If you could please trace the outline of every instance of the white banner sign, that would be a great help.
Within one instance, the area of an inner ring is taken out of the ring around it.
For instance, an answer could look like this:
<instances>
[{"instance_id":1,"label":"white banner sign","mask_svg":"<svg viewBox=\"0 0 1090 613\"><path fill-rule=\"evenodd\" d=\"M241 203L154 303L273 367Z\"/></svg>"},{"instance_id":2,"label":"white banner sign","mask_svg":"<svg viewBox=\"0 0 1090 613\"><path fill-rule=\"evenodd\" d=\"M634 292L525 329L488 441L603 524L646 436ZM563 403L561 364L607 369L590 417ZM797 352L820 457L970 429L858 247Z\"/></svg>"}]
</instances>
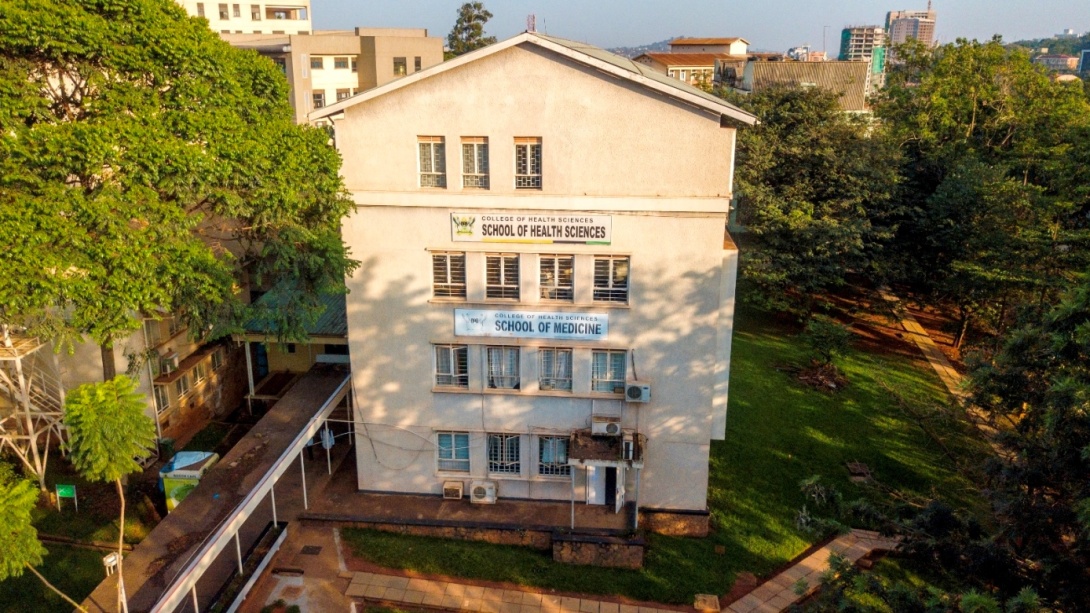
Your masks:
<instances>
[{"instance_id":1,"label":"white banner sign","mask_svg":"<svg viewBox=\"0 0 1090 613\"><path fill-rule=\"evenodd\" d=\"M454 315L455 319L454 331L456 336L471 336L573 340L605 340L608 335L608 313L569 313L496 310L455 309Z\"/></svg>"},{"instance_id":2,"label":"white banner sign","mask_svg":"<svg viewBox=\"0 0 1090 613\"><path fill-rule=\"evenodd\" d=\"M458 242L497 242L550 244L565 243L607 245L611 243L612 216L578 214L546 215L527 213L490 212L486 213L451 213L452 240Z\"/></svg>"}]
</instances>

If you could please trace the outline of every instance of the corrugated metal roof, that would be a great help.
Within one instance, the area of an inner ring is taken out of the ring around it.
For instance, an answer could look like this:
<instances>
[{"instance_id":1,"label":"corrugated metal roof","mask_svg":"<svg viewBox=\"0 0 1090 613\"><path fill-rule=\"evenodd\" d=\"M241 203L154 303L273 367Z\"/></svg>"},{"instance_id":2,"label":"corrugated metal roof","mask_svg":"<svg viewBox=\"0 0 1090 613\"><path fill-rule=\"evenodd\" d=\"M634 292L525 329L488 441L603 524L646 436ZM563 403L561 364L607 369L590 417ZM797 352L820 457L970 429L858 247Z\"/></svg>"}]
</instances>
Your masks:
<instances>
[{"instance_id":1,"label":"corrugated metal roof","mask_svg":"<svg viewBox=\"0 0 1090 613\"><path fill-rule=\"evenodd\" d=\"M347 337L346 295L342 293L335 294L319 294L319 301L323 308L322 312L312 324L305 328L308 336ZM277 286L264 294L250 306L258 313L245 323L243 327L247 333L264 335L275 337L278 333L272 313L291 307L290 296L285 296L281 287Z\"/></svg>"},{"instance_id":2,"label":"corrugated metal roof","mask_svg":"<svg viewBox=\"0 0 1090 613\"><path fill-rule=\"evenodd\" d=\"M695 66L710 67L714 66L716 60L727 60L736 59L743 62L746 58L746 55L734 55L723 53L681 53L649 52L637 57L648 57L666 66Z\"/></svg>"},{"instance_id":3,"label":"corrugated metal roof","mask_svg":"<svg viewBox=\"0 0 1090 613\"><path fill-rule=\"evenodd\" d=\"M671 45L728 45L739 41L744 42L748 45L750 43L746 39L737 37L730 37L728 38L678 38L670 42Z\"/></svg>"},{"instance_id":4,"label":"corrugated metal roof","mask_svg":"<svg viewBox=\"0 0 1090 613\"><path fill-rule=\"evenodd\" d=\"M813 86L828 90L839 94L840 109L847 111L866 111L866 88L869 65L867 62L834 61L830 62L775 62L755 61L747 65L743 88L756 92L778 86Z\"/></svg>"}]
</instances>

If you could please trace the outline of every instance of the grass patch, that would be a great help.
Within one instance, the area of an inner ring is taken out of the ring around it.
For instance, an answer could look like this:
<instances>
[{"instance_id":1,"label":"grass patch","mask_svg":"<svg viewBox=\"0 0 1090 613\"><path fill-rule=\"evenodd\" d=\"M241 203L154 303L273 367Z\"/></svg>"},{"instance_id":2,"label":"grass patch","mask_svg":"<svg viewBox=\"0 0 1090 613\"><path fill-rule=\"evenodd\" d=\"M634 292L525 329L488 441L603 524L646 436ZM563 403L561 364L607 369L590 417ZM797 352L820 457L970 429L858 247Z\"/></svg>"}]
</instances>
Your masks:
<instances>
[{"instance_id":1,"label":"grass patch","mask_svg":"<svg viewBox=\"0 0 1090 613\"><path fill-rule=\"evenodd\" d=\"M75 601L79 602L89 595L106 576L102 562L103 552L49 544L43 564L37 568L47 579ZM38 578L26 570L22 576L8 578L0 583L0 613L48 613L71 610L71 606L42 584Z\"/></svg>"},{"instance_id":2,"label":"grass patch","mask_svg":"<svg viewBox=\"0 0 1090 613\"><path fill-rule=\"evenodd\" d=\"M711 444L709 500L714 532L705 540L651 535L644 569L636 571L569 566L552 562L550 554L530 549L345 529L344 534L358 556L383 566L566 591L621 595L666 603L691 604L694 593L727 593L737 572L746 571L762 576L782 566L814 543L819 536L796 529L795 515L805 502L798 482L816 473L848 498L877 495L874 490L849 483L846 461L866 462L880 483L911 495L943 497L955 506L983 511L987 507L972 482L956 470L959 461L967 465L987 449L967 427L947 418L940 442L919 423L946 415L947 394L927 363L894 355L851 351L836 362L851 384L834 394L808 389L778 367L804 364L809 354L804 342L759 312L741 311L734 339L727 440ZM715 554L717 544L726 552Z\"/></svg>"}]
</instances>

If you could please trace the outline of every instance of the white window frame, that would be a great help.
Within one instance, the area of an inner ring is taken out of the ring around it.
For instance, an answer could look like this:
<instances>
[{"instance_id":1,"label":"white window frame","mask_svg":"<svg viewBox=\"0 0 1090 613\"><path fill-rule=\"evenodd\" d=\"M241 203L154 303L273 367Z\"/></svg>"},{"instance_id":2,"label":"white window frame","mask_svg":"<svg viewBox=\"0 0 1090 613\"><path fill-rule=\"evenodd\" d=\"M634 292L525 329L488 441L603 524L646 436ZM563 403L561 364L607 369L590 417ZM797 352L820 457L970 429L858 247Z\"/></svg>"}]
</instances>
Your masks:
<instances>
[{"instance_id":1,"label":"white window frame","mask_svg":"<svg viewBox=\"0 0 1090 613\"><path fill-rule=\"evenodd\" d=\"M336 91L336 99L338 102L346 99L351 96L351 88L337 88Z\"/></svg>"},{"instance_id":2,"label":"white window frame","mask_svg":"<svg viewBox=\"0 0 1090 613\"><path fill-rule=\"evenodd\" d=\"M146 344L150 348L155 348L163 342L161 331L162 329L160 320L154 319L145 319L144 322Z\"/></svg>"},{"instance_id":3,"label":"white window frame","mask_svg":"<svg viewBox=\"0 0 1090 613\"><path fill-rule=\"evenodd\" d=\"M518 301L520 297L520 255L515 253L491 253L486 255L486 298Z\"/></svg>"},{"instance_id":4,"label":"white window frame","mask_svg":"<svg viewBox=\"0 0 1090 613\"><path fill-rule=\"evenodd\" d=\"M488 433L487 441L488 474L493 475L521 475L521 435L517 434L495 433Z\"/></svg>"},{"instance_id":5,"label":"white window frame","mask_svg":"<svg viewBox=\"0 0 1090 613\"><path fill-rule=\"evenodd\" d=\"M192 392L192 384L190 380L190 376L188 372L181 375L174 383L176 393L179 399L184 398Z\"/></svg>"},{"instance_id":6,"label":"white window frame","mask_svg":"<svg viewBox=\"0 0 1090 613\"><path fill-rule=\"evenodd\" d=\"M572 366L573 352L572 348L554 347L542 347L538 349L539 363L539 389L543 391L549 391L572 392Z\"/></svg>"},{"instance_id":7,"label":"white window frame","mask_svg":"<svg viewBox=\"0 0 1090 613\"><path fill-rule=\"evenodd\" d=\"M520 348L516 346L485 346L485 363L486 387L490 389L505 390L517 390L521 389L520 366Z\"/></svg>"},{"instance_id":8,"label":"white window frame","mask_svg":"<svg viewBox=\"0 0 1090 613\"><path fill-rule=\"evenodd\" d=\"M441 472L464 473L469 473L471 468L470 437L469 432L455 431L436 432L436 461L437 470ZM464 444L459 443L459 437L464 437ZM448 445L444 447L444 438L448 439ZM451 457L442 457L447 453ZM465 457L458 457L460 455Z\"/></svg>"},{"instance_id":9,"label":"white window frame","mask_svg":"<svg viewBox=\"0 0 1090 613\"><path fill-rule=\"evenodd\" d=\"M573 255L557 254L541 254L539 258L539 278L540 298L547 301L570 302L574 301L574 276L575 260ZM567 284L563 283L566 277Z\"/></svg>"},{"instance_id":10,"label":"white window frame","mask_svg":"<svg viewBox=\"0 0 1090 613\"><path fill-rule=\"evenodd\" d=\"M626 380L627 360L627 350L610 350L602 349L592 351L592 361L591 388L592 392L623 395ZM599 365L600 355L604 360L604 364ZM616 368L618 356L619 357L620 369Z\"/></svg>"},{"instance_id":11,"label":"white window frame","mask_svg":"<svg viewBox=\"0 0 1090 613\"><path fill-rule=\"evenodd\" d=\"M462 137L462 169L463 187L473 189L489 189L489 146L487 137Z\"/></svg>"},{"instance_id":12,"label":"white window frame","mask_svg":"<svg viewBox=\"0 0 1090 613\"><path fill-rule=\"evenodd\" d=\"M195 386L203 382L207 378L208 370L203 362L199 362L195 364L192 372L194 377L193 384Z\"/></svg>"},{"instance_id":13,"label":"white window frame","mask_svg":"<svg viewBox=\"0 0 1090 613\"><path fill-rule=\"evenodd\" d=\"M211 357L211 366L213 370L217 370L223 366L223 348L218 348L212 352Z\"/></svg>"},{"instance_id":14,"label":"white window frame","mask_svg":"<svg viewBox=\"0 0 1090 613\"><path fill-rule=\"evenodd\" d=\"M540 435L538 439L537 474L543 477L571 477L571 467L568 463L570 444L570 436L550 436Z\"/></svg>"},{"instance_id":15,"label":"white window frame","mask_svg":"<svg viewBox=\"0 0 1090 613\"><path fill-rule=\"evenodd\" d=\"M153 393L157 414L157 415L161 415L171 409L169 393L165 385L153 385Z\"/></svg>"},{"instance_id":16,"label":"white window frame","mask_svg":"<svg viewBox=\"0 0 1090 613\"><path fill-rule=\"evenodd\" d=\"M417 142L418 146L418 153L417 157L418 163L419 183L421 188L447 188L447 181L445 159L445 138L441 136L418 136Z\"/></svg>"},{"instance_id":17,"label":"white window frame","mask_svg":"<svg viewBox=\"0 0 1090 613\"><path fill-rule=\"evenodd\" d=\"M326 101L325 90L314 90L311 92L312 104L313 109L318 109L326 107Z\"/></svg>"},{"instance_id":18,"label":"white window frame","mask_svg":"<svg viewBox=\"0 0 1090 613\"><path fill-rule=\"evenodd\" d=\"M251 21L261 21L262 19L261 6L258 4L251 4Z\"/></svg>"},{"instance_id":19,"label":"white window frame","mask_svg":"<svg viewBox=\"0 0 1090 613\"><path fill-rule=\"evenodd\" d=\"M466 252L432 252L433 297L444 299L466 299Z\"/></svg>"},{"instance_id":20,"label":"white window frame","mask_svg":"<svg viewBox=\"0 0 1090 613\"><path fill-rule=\"evenodd\" d=\"M514 141L515 153L514 159L515 163L515 189L542 190L542 139L538 137L516 137Z\"/></svg>"},{"instance_id":21,"label":"white window frame","mask_svg":"<svg viewBox=\"0 0 1090 613\"><path fill-rule=\"evenodd\" d=\"M468 352L468 345L460 344L440 344L434 346L435 366L435 376L434 380L436 387L463 388L468 388L468 373L469 369ZM461 352L462 360L458 359ZM444 360L448 363L443 364Z\"/></svg>"},{"instance_id":22,"label":"white window frame","mask_svg":"<svg viewBox=\"0 0 1090 613\"><path fill-rule=\"evenodd\" d=\"M631 258L627 256L598 255L594 257L593 282L592 295L595 302L622 304L628 304L631 281ZM621 263L624 267L624 276L622 283L616 276Z\"/></svg>"}]
</instances>

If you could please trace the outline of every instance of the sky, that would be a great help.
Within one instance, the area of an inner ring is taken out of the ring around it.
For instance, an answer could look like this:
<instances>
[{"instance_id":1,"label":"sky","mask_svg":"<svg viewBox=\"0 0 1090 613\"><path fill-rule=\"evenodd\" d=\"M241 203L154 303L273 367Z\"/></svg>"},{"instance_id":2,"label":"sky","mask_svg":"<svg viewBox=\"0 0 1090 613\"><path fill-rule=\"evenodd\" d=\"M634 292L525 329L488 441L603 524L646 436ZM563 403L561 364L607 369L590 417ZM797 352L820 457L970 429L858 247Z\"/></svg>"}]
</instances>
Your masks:
<instances>
[{"instance_id":1,"label":"sky","mask_svg":"<svg viewBox=\"0 0 1090 613\"><path fill-rule=\"evenodd\" d=\"M815 50L822 50L823 43L831 55L838 51L840 30L847 25L882 25L888 10L926 10L926 0L880 2L873 0L838 0L831 2L789 0L484 0L485 7L494 14L485 31L501 40L526 30L527 15L535 14L538 31L603 47L636 46L679 36L738 36L747 39L754 50L785 51L790 47L808 44ZM1090 30L1090 0L934 0L933 10L937 11L937 36L940 42L952 42L958 38L988 39L998 32L1007 41L1048 37L1070 27L1080 34ZM446 37L464 0L310 0L314 29L346 29L357 26L427 28L430 36Z\"/></svg>"}]
</instances>

